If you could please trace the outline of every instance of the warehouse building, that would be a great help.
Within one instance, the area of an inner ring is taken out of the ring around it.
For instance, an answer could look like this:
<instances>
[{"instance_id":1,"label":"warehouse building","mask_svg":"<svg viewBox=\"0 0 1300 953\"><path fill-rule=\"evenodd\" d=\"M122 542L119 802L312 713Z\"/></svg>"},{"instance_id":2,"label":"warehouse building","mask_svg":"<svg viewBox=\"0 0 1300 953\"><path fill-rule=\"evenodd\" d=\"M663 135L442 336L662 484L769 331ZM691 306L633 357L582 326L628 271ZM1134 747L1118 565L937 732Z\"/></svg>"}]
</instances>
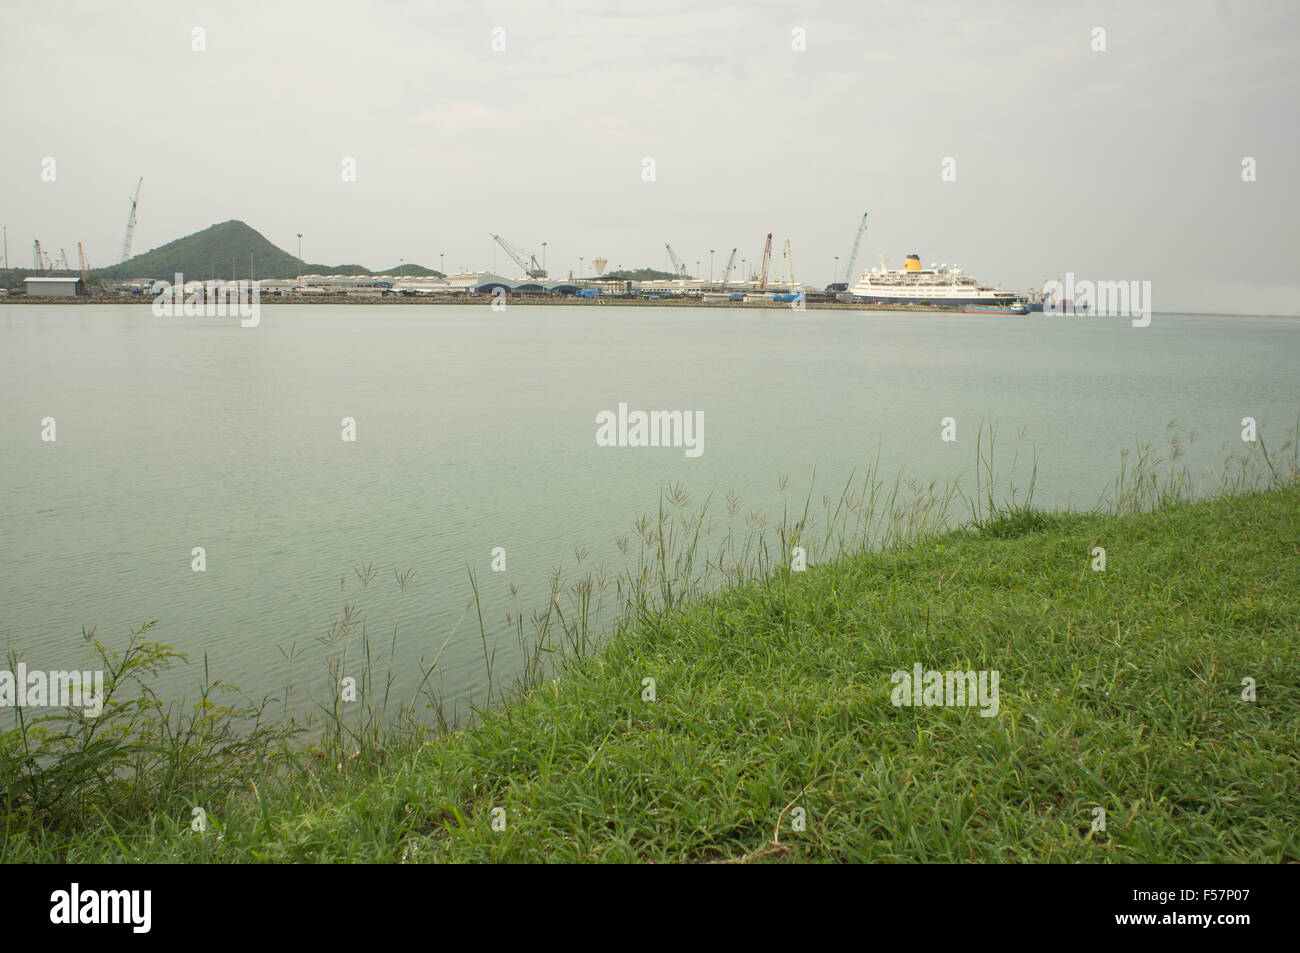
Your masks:
<instances>
[{"instance_id":1,"label":"warehouse building","mask_svg":"<svg viewBox=\"0 0 1300 953\"><path fill-rule=\"evenodd\" d=\"M74 296L84 294L84 289L80 276L57 276L53 277L28 277L24 279L24 286L26 293L31 296Z\"/></svg>"}]
</instances>

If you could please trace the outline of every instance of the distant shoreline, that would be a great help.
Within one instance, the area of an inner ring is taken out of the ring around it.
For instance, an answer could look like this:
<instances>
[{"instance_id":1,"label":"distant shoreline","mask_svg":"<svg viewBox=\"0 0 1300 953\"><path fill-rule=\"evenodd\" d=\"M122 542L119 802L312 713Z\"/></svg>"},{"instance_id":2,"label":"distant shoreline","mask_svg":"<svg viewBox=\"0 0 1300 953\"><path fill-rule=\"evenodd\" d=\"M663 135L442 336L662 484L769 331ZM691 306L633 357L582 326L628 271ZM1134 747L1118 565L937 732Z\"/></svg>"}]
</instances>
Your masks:
<instances>
[{"instance_id":1,"label":"distant shoreline","mask_svg":"<svg viewBox=\"0 0 1300 953\"><path fill-rule=\"evenodd\" d=\"M651 307L754 310L765 309L793 310L790 302L766 301L711 301L664 298L653 300L610 296L593 298L534 296L524 296L507 298L508 306ZM334 295L304 295L282 298L270 295L260 301L262 306L297 305L432 305L436 306L463 305L490 307L495 299L490 295L471 295L354 297ZM69 305L151 305L152 299L145 296L99 295L71 296L34 296L9 294L0 298L0 304ZM809 300L802 305L806 310L839 310L885 312L965 314L960 308L948 306L903 305ZM1152 313L1218 317L1260 317L1298 319L1300 314L1253 314L1213 312L1172 311ZM1001 317L1098 317L1098 315L1055 315L1043 312L1031 312L1027 315L997 315Z\"/></svg>"},{"instance_id":2,"label":"distant shoreline","mask_svg":"<svg viewBox=\"0 0 1300 953\"><path fill-rule=\"evenodd\" d=\"M655 300L609 296L594 298L535 296L507 297L507 305L604 307L609 306L702 308L777 309L792 310L790 302L768 301L710 301L664 298ZM292 305L466 305L490 307L495 299L491 295L383 296L302 295L282 298L274 296L262 297L261 306ZM0 303L95 305L151 305L152 298L144 296L101 295L71 296L11 296L0 296ZM859 303L828 301L806 301L802 306L807 309L881 310L917 312L939 312L962 313L957 307L907 305L866 305Z\"/></svg>"}]
</instances>

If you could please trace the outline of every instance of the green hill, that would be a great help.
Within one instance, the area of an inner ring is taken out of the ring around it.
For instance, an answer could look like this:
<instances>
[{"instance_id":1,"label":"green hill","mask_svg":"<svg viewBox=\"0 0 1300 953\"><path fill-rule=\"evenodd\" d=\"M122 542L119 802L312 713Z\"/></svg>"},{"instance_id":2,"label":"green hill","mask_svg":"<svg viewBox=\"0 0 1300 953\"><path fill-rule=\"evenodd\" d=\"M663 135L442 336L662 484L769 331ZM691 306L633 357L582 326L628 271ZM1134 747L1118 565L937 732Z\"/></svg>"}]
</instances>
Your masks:
<instances>
[{"instance_id":1,"label":"green hill","mask_svg":"<svg viewBox=\"0 0 1300 953\"><path fill-rule=\"evenodd\" d=\"M381 270L365 270L360 273L379 275L401 275L407 277L442 277L441 272L411 263L395 265ZM349 273L347 272L332 272L336 273Z\"/></svg>"},{"instance_id":2,"label":"green hill","mask_svg":"<svg viewBox=\"0 0 1300 953\"><path fill-rule=\"evenodd\" d=\"M256 278L290 278L300 274L404 274L408 276L440 276L440 272L412 263L377 271L362 265L336 265L303 263L296 257L276 246L243 221L230 220L178 239L129 259L126 263L92 270L92 278L169 278L178 272L192 280L247 278Z\"/></svg>"},{"instance_id":3,"label":"green hill","mask_svg":"<svg viewBox=\"0 0 1300 953\"><path fill-rule=\"evenodd\" d=\"M671 279L676 278L675 274L651 268L640 268L638 269L628 269L609 272L602 276L603 279L641 281L663 279Z\"/></svg>"}]
</instances>

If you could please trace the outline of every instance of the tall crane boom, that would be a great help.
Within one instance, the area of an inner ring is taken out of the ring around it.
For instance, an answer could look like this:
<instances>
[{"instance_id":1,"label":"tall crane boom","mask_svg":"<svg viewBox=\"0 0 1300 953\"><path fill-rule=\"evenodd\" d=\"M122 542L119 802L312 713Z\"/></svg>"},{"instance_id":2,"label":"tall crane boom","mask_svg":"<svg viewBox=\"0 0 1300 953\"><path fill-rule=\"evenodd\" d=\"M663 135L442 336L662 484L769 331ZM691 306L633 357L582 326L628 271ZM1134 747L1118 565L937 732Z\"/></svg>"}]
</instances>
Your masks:
<instances>
[{"instance_id":1,"label":"tall crane boom","mask_svg":"<svg viewBox=\"0 0 1300 953\"><path fill-rule=\"evenodd\" d=\"M728 283L730 275L733 269L737 253L737 249L733 248L722 275L721 284L725 286Z\"/></svg>"},{"instance_id":2,"label":"tall crane boom","mask_svg":"<svg viewBox=\"0 0 1300 953\"><path fill-rule=\"evenodd\" d=\"M844 282L847 286L852 284L855 278L854 270L861 243L866 231L868 213L864 212L849 258L844 278Z\"/></svg>"},{"instance_id":3,"label":"tall crane boom","mask_svg":"<svg viewBox=\"0 0 1300 953\"><path fill-rule=\"evenodd\" d=\"M784 256L786 263L788 279L792 290L795 283L793 260L790 239L787 237L784 241Z\"/></svg>"},{"instance_id":4,"label":"tall crane boom","mask_svg":"<svg viewBox=\"0 0 1300 953\"><path fill-rule=\"evenodd\" d=\"M39 240L34 240L34 247L33 251L34 257L34 267L36 271L41 271L44 267L44 259Z\"/></svg>"},{"instance_id":5,"label":"tall crane boom","mask_svg":"<svg viewBox=\"0 0 1300 953\"><path fill-rule=\"evenodd\" d=\"M125 263L130 257L137 217L138 202L143 181L141 177L137 184L137 188L131 201L122 250L121 263Z\"/></svg>"},{"instance_id":6,"label":"tall crane boom","mask_svg":"<svg viewBox=\"0 0 1300 953\"><path fill-rule=\"evenodd\" d=\"M507 254L525 273L528 277L545 279L548 275L546 271L538 262L536 256L507 242L501 235L490 235L503 249Z\"/></svg>"},{"instance_id":7,"label":"tall crane boom","mask_svg":"<svg viewBox=\"0 0 1300 953\"><path fill-rule=\"evenodd\" d=\"M81 274L84 283L88 284L89 278L88 273L89 269L82 242L78 242L78 251L80 264Z\"/></svg>"},{"instance_id":8,"label":"tall crane boom","mask_svg":"<svg viewBox=\"0 0 1300 953\"><path fill-rule=\"evenodd\" d=\"M666 244L667 251L677 277L683 279L688 279L690 276L688 270L683 262L677 256L669 244Z\"/></svg>"},{"instance_id":9,"label":"tall crane boom","mask_svg":"<svg viewBox=\"0 0 1300 953\"><path fill-rule=\"evenodd\" d=\"M767 281L767 273L771 257L772 233L767 234L761 262L761 273L759 279L758 288L761 289L765 288Z\"/></svg>"}]
</instances>

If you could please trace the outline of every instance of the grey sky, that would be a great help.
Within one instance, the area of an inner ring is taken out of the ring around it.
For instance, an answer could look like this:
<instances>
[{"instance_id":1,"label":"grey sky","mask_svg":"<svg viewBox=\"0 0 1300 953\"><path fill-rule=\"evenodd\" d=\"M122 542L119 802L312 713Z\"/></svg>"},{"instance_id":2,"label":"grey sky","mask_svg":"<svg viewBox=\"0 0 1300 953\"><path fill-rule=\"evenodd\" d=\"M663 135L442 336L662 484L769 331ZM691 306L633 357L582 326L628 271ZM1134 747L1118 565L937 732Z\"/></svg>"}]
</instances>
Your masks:
<instances>
[{"instance_id":1,"label":"grey sky","mask_svg":"<svg viewBox=\"0 0 1300 953\"><path fill-rule=\"evenodd\" d=\"M0 38L0 213L13 263L29 266L33 237L54 252L84 240L92 266L117 260L131 189L145 176L134 249L137 253L225 219L240 218L292 253L300 230L307 260L383 267L405 260L515 272L487 235L494 231L537 253L545 240L553 275L603 255L615 266L666 266L665 241L707 274L710 247L719 271L733 245L752 263L767 232L792 241L797 277L820 286L830 280L834 255L846 259L861 212L871 213L861 266L885 253L892 268L910 251L1012 288L1038 287L1048 277L1151 280L1155 308L1299 314L1300 3L1238 0L1163 2L665 3L188 3L36 4L9 11ZM1241 181L1244 156L1257 159L1257 182ZM357 181L342 182L342 157L356 158ZM956 182L940 180L943 157L956 159ZM1107 52L1091 51L1093 27L1105 28ZM40 180L45 156L57 161L57 181ZM657 181L642 181L642 158L654 157ZM191 50L194 27L206 30L206 52ZM806 30L806 52L791 50L795 27ZM494 27L505 28L505 51L491 50Z\"/></svg>"}]
</instances>

